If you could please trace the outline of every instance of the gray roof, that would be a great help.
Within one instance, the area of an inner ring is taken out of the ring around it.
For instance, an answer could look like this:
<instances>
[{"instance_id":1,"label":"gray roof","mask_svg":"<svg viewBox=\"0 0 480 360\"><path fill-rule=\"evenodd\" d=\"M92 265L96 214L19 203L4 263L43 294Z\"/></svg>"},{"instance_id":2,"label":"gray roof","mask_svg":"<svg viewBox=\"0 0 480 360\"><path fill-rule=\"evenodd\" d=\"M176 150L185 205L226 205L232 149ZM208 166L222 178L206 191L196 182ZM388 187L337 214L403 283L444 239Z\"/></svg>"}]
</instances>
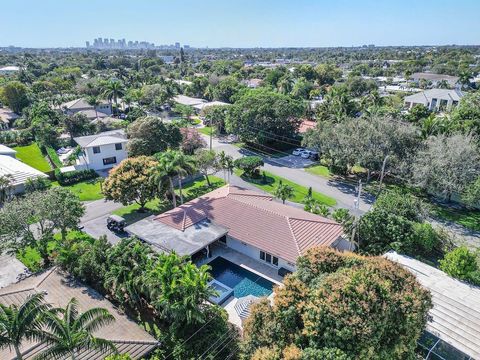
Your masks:
<instances>
[{"instance_id":1,"label":"gray roof","mask_svg":"<svg viewBox=\"0 0 480 360\"><path fill-rule=\"evenodd\" d=\"M18 152L17 151L13 149L2 144L0 144L0 155L14 155Z\"/></svg>"},{"instance_id":2,"label":"gray roof","mask_svg":"<svg viewBox=\"0 0 480 360\"><path fill-rule=\"evenodd\" d=\"M81 98L67 102L63 103L59 106L63 109L64 108L70 110L95 109L94 108L94 107L88 103L85 99ZM102 104L107 104L107 102L103 101Z\"/></svg>"},{"instance_id":3,"label":"gray roof","mask_svg":"<svg viewBox=\"0 0 480 360\"><path fill-rule=\"evenodd\" d=\"M464 95L460 90L440 89L429 89L431 90L426 90L419 93L404 97L404 102L411 102L415 103L428 104L433 98L437 99L453 101L459 101Z\"/></svg>"},{"instance_id":4,"label":"gray roof","mask_svg":"<svg viewBox=\"0 0 480 360\"><path fill-rule=\"evenodd\" d=\"M459 78L460 77L448 75L432 73L423 72L419 72L411 75L411 78L417 81L421 79L423 79L433 81L437 81L446 80L449 84L453 86L454 85L458 82Z\"/></svg>"},{"instance_id":5,"label":"gray roof","mask_svg":"<svg viewBox=\"0 0 480 360\"><path fill-rule=\"evenodd\" d=\"M139 359L146 355L157 346L158 342L138 325L116 309L112 304L97 292L57 269L54 268L43 273L32 276L16 284L0 289L0 302L5 305L20 304L30 295L41 292L45 293L45 300L56 307L65 307L73 296L78 300L80 311L85 311L94 307L106 308L115 318L115 322L96 331L94 335L98 337L110 340L114 343L121 354L129 354L134 359ZM46 348L45 344L36 342L25 341L20 345L25 360L33 358ZM85 349L75 354L78 360L99 360L111 354ZM13 349L5 348L0 351L0 359L16 359ZM58 360L69 359L69 356L59 358Z\"/></svg>"},{"instance_id":6,"label":"gray roof","mask_svg":"<svg viewBox=\"0 0 480 360\"><path fill-rule=\"evenodd\" d=\"M195 105L193 105L194 108L198 110L202 110L209 107L216 106L226 106L231 105L231 104L220 101L211 101L213 102L208 102Z\"/></svg>"},{"instance_id":7,"label":"gray roof","mask_svg":"<svg viewBox=\"0 0 480 360\"><path fill-rule=\"evenodd\" d=\"M429 290L432 296L433 307L429 313L431 318L427 324L427 330L449 344L468 355L476 359L480 359L480 288L472 286L451 277L438 269L410 257L392 252L388 252L385 257L398 263L413 273L422 286Z\"/></svg>"},{"instance_id":8,"label":"gray roof","mask_svg":"<svg viewBox=\"0 0 480 360\"><path fill-rule=\"evenodd\" d=\"M154 220L155 216L150 216L126 227L125 230L130 234L136 236L143 241L151 245L152 249L159 252L171 252L173 251L182 256L187 255L192 255L201 250L210 244L217 240L228 232L227 228L216 224L209 220L205 219L192 226L188 227L183 231Z\"/></svg>"},{"instance_id":9,"label":"gray roof","mask_svg":"<svg viewBox=\"0 0 480 360\"><path fill-rule=\"evenodd\" d=\"M11 176L12 180L12 185L16 185L25 183L27 179L31 178L42 177L47 177L46 174L16 159L8 155L0 155L0 176Z\"/></svg>"},{"instance_id":10,"label":"gray roof","mask_svg":"<svg viewBox=\"0 0 480 360\"><path fill-rule=\"evenodd\" d=\"M127 141L125 132L122 128L117 130L108 131L97 134L79 137L74 138L74 141L83 148L86 148L95 146L99 146L118 143L126 143Z\"/></svg>"},{"instance_id":11,"label":"gray roof","mask_svg":"<svg viewBox=\"0 0 480 360\"><path fill-rule=\"evenodd\" d=\"M208 102L207 101L203 99L190 97L189 96L181 95L177 95L174 97L174 101L180 104L185 105L192 106L204 103Z\"/></svg>"},{"instance_id":12,"label":"gray roof","mask_svg":"<svg viewBox=\"0 0 480 360\"><path fill-rule=\"evenodd\" d=\"M17 282L21 280L30 274L28 270L23 263L21 263L15 256L6 254L4 255L0 255L0 288L2 288Z\"/></svg>"}]
</instances>

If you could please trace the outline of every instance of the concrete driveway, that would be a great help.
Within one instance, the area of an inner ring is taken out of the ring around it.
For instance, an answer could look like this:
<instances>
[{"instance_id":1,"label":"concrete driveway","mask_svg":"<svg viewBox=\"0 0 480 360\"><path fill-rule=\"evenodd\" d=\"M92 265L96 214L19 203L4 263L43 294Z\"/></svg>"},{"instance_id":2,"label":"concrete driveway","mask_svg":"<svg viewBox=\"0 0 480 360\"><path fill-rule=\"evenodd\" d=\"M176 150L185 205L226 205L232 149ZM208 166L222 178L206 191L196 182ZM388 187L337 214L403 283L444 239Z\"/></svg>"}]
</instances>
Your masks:
<instances>
[{"instance_id":1,"label":"concrete driveway","mask_svg":"<svg viewBox=\"0 0 480 360\"><path fill-rule=\"evenodd\" d=\"M107 218L110 214L106 214L86 222L82 223L83 227L83 231L93 237L98 239L100 237L104 235L106 236L108 241L113 245L118 243L122 238L127 237L127 233L121 234L110 231L107 227Z\"/></svg>"},{"instance_id":2,"label":"concrete driveway","mask_svg":"<svg viewBox=\"0 0 480 360\"><path fill-rule=\"evenodd\" d=\"M271 163L276 163L280 166L285 166L291 168L296 168L298 169L305 168L314 164L315 164L315 161L308 159L303 158L300 156L290 155L278 158L276 158L270 157L265 160L266 162Z\"/></svg>"}]
</instances>

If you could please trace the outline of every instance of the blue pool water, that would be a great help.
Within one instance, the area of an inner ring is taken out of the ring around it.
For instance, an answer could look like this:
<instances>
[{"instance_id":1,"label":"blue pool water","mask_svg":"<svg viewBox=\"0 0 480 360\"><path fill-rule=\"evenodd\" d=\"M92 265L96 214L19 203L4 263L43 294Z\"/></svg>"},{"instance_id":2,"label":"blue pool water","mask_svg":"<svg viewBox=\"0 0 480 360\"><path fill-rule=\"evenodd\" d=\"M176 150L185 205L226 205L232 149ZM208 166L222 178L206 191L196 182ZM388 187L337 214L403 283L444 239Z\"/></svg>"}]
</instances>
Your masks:
<instances>
[{"instance_id":1,"label":"blue pool water","mask_svg":"<svg viewBox=\"0 0 480 360\"><path fill-rule=\"evenodd\" d=\"M243 268L221 257L218 257L207 264L211 266L211 273L214 279L224 284L233 289L234 293L233 292L234 297L238 298L249 295L259 296L258 297L271 295L273 289L274 283Z\"/></svg>"}]
</instances>

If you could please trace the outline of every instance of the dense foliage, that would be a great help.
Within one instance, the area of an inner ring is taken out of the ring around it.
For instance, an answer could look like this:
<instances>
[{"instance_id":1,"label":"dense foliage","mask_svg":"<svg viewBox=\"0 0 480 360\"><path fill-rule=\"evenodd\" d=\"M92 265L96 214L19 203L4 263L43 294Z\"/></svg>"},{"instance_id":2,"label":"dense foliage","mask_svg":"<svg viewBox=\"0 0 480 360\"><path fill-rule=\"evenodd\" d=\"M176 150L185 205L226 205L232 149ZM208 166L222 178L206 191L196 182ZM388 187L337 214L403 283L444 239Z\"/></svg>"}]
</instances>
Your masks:
<instances>
[{"instance_id":1,"label":"dense foliage","mask_svg":"<svg viewBox=\"0 0 480 360\"><path fill-rule=\"evenodd\" d=\"M60 184L65 186L66 185L71 185L80 182L97 178L98 174L94 170L90 169L81 170L77 170L66 172L61 172L58 168L55 171L55 177Z\"/></svg>"},{"instance_id":2,"label":"dense foliage","mask_svg":"<svg viewBox=\"0 0 480 360\"><path fill-rule=\"evenodd\" d=\"M341 253L329 248L314 248L298 259L296 273L287 277L284 282L284 286L275 289L275 300L273 305L266 299L253 306L251 314L244 326L244 358L267 359L286 358L286 354L298 354L291 359L311 359L315 358L338 359L413 359L416 343L427 321L427 312L432 306L429 293L420 286L411 273L386 259L364 257L348 253Z\"/></svg>"}]
</instances>

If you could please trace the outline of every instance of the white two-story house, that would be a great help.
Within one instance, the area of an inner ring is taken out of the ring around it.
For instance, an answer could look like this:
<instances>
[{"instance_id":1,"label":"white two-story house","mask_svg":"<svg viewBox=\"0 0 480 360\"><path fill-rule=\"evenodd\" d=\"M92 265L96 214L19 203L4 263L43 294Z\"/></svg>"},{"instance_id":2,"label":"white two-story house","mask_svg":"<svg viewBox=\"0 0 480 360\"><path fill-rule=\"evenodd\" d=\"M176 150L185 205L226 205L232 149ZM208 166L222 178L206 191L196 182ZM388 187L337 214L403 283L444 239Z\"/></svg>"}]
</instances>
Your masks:
<instances>
[{"instance_id":1,"label":"white two-story house","mask_svg":"<svg viewBox=\"0 0 480 360\"><path fill-rule=\"evenodd\" d=\"M74 138L74 141L80 146L82 151L78 158L76 168L99 170L109 169L117 165L127 157L127 153L126 146L128 141L124 130L116 130L104 132L94 135L85 136Z\"/></svg>"}]
</instances>

